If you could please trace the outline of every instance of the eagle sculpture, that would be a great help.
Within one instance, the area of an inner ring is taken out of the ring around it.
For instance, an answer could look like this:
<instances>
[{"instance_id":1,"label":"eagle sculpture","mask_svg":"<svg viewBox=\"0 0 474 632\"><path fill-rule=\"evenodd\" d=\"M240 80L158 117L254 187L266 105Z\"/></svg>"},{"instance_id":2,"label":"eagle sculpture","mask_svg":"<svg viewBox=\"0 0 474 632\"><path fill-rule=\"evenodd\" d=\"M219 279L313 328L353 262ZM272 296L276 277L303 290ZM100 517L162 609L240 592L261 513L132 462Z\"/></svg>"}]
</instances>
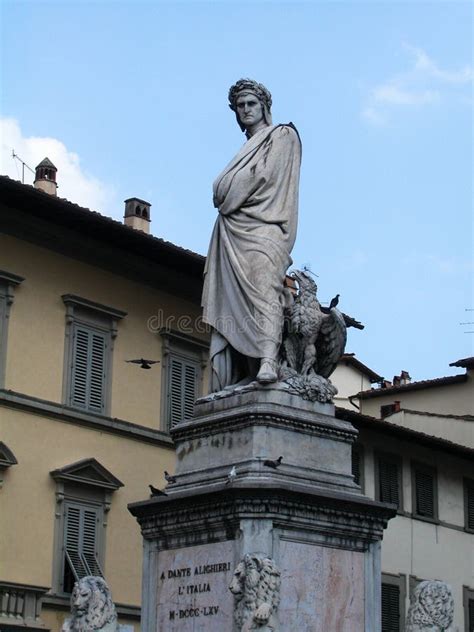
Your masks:
<instances>
[{"instance_id":1,"label":"eagle sculpture","mask_svg":"<svg viewBox=\"0 0 474 632\"><path fill-rule=\"evenodd\" d=\"M285 333L283 339L283 353L286 366L305 378L317 375L327 378L331 375L344 351L347 338L346 325L343 314L335 307L336 301L330 302L333 306L329 308L323 308L317 298L317 285L308 273L298 270L293 272L292 276L298 284L298 294L291 304L286 308L285 319Z\"/></svg>"}]
</instances>

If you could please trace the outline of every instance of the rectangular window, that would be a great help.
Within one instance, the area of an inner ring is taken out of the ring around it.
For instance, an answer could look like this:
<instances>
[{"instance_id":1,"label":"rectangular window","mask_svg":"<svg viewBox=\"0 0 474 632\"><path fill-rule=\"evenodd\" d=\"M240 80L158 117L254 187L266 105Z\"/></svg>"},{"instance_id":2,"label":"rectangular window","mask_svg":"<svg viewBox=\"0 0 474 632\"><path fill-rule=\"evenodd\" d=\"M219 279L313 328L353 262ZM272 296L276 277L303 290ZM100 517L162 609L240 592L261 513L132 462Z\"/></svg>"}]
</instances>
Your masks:
<instances>
[{"instance_id":1,"label":"rectangular window","mask_svg":"<svg viewBox=\"0 0 474 632\"><path fill-rule=\"evenodd\" d=\"M73 327L71 375L70 388L70 399L69 404L74 407L82 408L94 412L103 413L105 409L105 393L108 345L107 344L106 333L75 323Z\"/></svg>"},{"instance_id":2,"label":"rectangular window","mask_svg":"<svg viewBox=\"0 0 474 632\"><path fill-rule=\"evenodd\" d=\"M474 533L474 480L464 479L464 495L465 517L465 530Z\"/></svg>"},{"instance_id":3,"label":"rectangular window","mask_svg":"<svg viewBox=\"0 0 474 632\"><path fill-rule=\"evenodd\" d=\"M170 330L161 330L160 334L162 343L162 426L167 432L180 422L192 419L195 401L202 393L203 372L208 359L208 347L207 343L184 333Z\"/></svg>"},{"instance_id":4,"label":"rectangular window","mask_svg":"<svg viewBox=\"0 0 474 632\"><path fill-rule=\"evenodd\" d=\"M398 632L401 630L400 623L400 590L398 586L382 583L382 632Z\"/></svg>"},{"instance_id":5,"label":"rectangular window","mask_svg":"<svg viewBox=\"0 0 474 632\"><path fill-rule=\"evenodd\" d=\"M437 487L436 470L429 466L417 463L412 463L412 501L413 505L412 512L415 517L431 520L437 520L438 516L437 501Z\"/></svg>"},{"instance_id":6,"label":"rectangular window","mask_svg":"<svg viewBox=\"0 0 474 632\"><path fill-rule=\"evenodd\" d=\"M114 341L118 332L118 323L127 313L74 295L62 295L66 310L66 328L65 363L63 389L63 401L69 406L93 413L106 415L110 413L112 356Z\"/></svg>"},{"instance_id":7,"label":"rectangular window","mask_svg":"<svg viewBox=\"0 0 474 632\"><path fill-rule=\"evenodd\" d=\"M63 592L70 593L75 581L87 575L103 576L99 560L99 531L101 523L101 508L70 502L65 503L64 531L62 585Z\"/></svg>"},{"instance_id":8,"label":"rectangular window","mask_svg":"<svg viewBox=\"0 0 474 632\"><path fill-rule=\"evenodd\" d=\"M376 499L382 502L391 503L396 505L399 510L403 507L402 499L402 471L401 462L399 458L393 455L383 454L379 454L375 456L376 469L375 467Z\"/></svg>"},{"instance_id":9,"label":"rectangular window","mask_svg":"<svg viewBox=\"0 0 474 632\"><path fill-rule=\"evenodd\" d=\"M381 632L403 632L405 623L405 608L406 586L406 576L402 574L398 575L392 575L383 573L382 578L381 603L381 611L382 619Z\"/></svg>"},{"instance_id":10,"label":"rectangular window","mask_svg":"<svg viewBox=\"0 0 474 632\"><path fill-rule=\"evenodd\" d=\"M8 323L12 306L13 305L15 288L24 281L23 277L0 270L0 388L4 387L5 379L6 356L8 332Z\"/></svg>"},{"instance_id":11,"label":"rectangular window","mask_svg":"<svg viewBox=\"0 0 474 632\"><path fill-rule=\"evenodd\" d=\"M465 632L474 632L474 590L466 586L463 586L463 600L464 616L465 624L464 628Z\"/></svg>"},{"instance_id":12,"label":"rectangular window","mask_svg":"<svg viewBox=\"0 0 474 632\"><path fill-rule=\"evenodd\" d=\"M354 477L354 482L358 485L363 489L364 485L364 460L363 447L359 444L352 444L352 473Z\"/></svg>"},{"instance_id":13,"label":"rectangular window","mask_svg":"<svg viewBox=\"0 0 474 632\"><path fill-rule=\"evenodd\" d=\"M199 367L196 362L172 354L169 359L168 382L168 401L167 422L168 428L172 428L181 421L189 419L192 417L194 409L194 403L198 395L198 375Z\"/></svg>"}]
</instances>

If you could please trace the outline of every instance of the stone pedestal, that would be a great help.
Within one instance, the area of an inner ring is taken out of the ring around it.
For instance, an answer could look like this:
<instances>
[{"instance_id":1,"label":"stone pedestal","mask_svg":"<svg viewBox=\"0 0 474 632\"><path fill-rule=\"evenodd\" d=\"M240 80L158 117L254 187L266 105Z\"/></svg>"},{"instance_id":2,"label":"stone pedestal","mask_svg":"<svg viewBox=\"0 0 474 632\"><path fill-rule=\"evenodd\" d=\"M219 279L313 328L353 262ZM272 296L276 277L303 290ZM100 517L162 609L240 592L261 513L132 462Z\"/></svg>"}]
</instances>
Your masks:
<instances>
[{"instance_id":1,"label":"stone pedestal","mask_svg":"<svg viewBox=\"0 0 474 632\"><path fill-rule=\"evenodd\" d=\"M194 418L177 426L172 433L177 448L176 482L166 488L167 495L132 504L129 508L140 524L144 540L142 632L240 632L233 619L234 598L228 587L238 564L246 553L262 553L272 559L281 573L280 603L277 613L280 632L380 632L380 543L387 520L395 514L392 507L375 502L362 495L351 474L351 445L357 433L350 423L335 418L333 405L318 405L271 386L197 404ZM264 465L266 459L274 459L284 457L276 470ZM266 632L276 628L255 626L245 629ZM233 465L237 476L229 482L228 476Z\"/></svg>"}]
</instances>

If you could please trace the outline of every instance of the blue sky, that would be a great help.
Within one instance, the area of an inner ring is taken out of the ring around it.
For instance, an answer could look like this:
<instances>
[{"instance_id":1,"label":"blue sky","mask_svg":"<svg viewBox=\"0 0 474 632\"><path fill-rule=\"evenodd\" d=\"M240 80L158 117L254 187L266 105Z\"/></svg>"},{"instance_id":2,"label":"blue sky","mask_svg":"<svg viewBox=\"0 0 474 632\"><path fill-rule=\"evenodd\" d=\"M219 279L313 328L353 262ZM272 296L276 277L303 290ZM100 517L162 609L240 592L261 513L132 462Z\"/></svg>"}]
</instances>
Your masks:
<instances>
[{"instance_id":1,"label":"blue sky","mask_svg":"<svg viewBox=\"0 0 474 632\"><path fill-rule=\"evenodd\" d=\"M303 141L299 232L293 255L295 266L309 265L318 275L320 301L341 293L341 308L367 325L363 332L351 330L347 349L388 379L405 368L416 380L450 374L449 362L473 354L474 325L459 325L474 320L473 275L473 127L472 122L473 4L452 1L436 2L275 2L110 1L14 2L1 3L2 34L2 172L17 178L17 166L10 156L12 147L32 167L47 154L58 166L59 195L120 219L125 197L137 196L152 202L152 233L205 255L215 216L211 196L212 181L244 141L226 102L228 87L241 77L253 77L272 91L274 122L295 122Z\"/></svg>"}]
</instances>

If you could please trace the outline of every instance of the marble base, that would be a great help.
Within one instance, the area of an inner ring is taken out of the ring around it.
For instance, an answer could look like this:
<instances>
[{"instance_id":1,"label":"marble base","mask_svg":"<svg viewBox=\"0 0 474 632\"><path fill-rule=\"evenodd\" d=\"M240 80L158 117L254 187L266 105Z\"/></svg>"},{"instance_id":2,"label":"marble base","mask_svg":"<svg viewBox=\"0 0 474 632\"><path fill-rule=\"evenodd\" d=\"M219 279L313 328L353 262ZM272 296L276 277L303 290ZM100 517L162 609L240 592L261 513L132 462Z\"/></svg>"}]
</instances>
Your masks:
<instances>
[{"instance_id":1,"label":"marble base","mask_svg":"<svg viewBox=\"0 0 474 632\"><path fill-rule=\"evenodd\" d=\"M357 431L349 424L335 419L331 405L319 406L269 388L198 404L194 420L179 425L173 432L177 453L176 482L166 488L168 496L131 504L128 508L140 524L144 541L142 632L238 632L233 619L233 597L228 588L235 568L246 553L260 552L273 559L281 572L281 601L278 613L280 632L380 632L380 543L387 520L395 514L393 507L373 501L362 495L352 478L350 450ZM275 470L263 466L263 459L284 456L281 466ZM237 478L229 484L226 476L234 464L237 470Z\"/></svg>"}]
</instances>

